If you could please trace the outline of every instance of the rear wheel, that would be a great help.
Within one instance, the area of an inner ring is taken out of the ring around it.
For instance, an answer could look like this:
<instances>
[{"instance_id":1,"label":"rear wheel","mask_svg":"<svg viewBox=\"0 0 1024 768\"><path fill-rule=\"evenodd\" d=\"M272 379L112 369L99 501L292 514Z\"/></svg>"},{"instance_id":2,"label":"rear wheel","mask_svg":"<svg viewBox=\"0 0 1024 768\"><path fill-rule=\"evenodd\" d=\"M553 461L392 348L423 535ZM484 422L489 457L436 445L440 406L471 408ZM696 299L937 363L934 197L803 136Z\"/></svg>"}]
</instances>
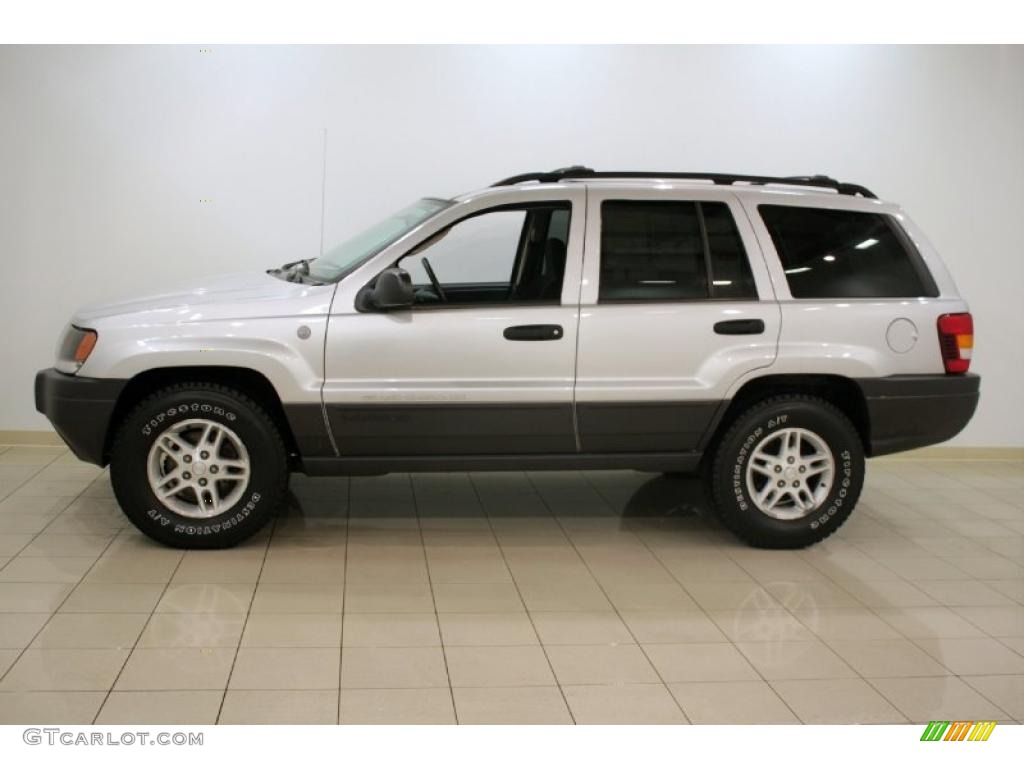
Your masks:
<instances>
[{"instance_id":1,"label":"rear wheel","mask_svg":"<svg viewBox=\"0 0 1024 768\"><path fill-rule=\"evenodd\" d=\"M821 540L835 532L852 512L862 488L865 468L863 448L857 430L844 414L828 402L811 396L794 395L771 398L756 405L738 417L718 443L709 479L714 504L724 523L747 543L763 548L800 548Z\"/></svg>"},{"instance_id":2,"label":"rear wheel","mask_svg":"<svg viewBox=\"0 0 1024 768\"><path fill-rule=\"evenodd\" d=\"M235 545L260 530L282 503L287 484L287 454L277 426L260 406L240 392L214 384L186 384L161 389L139 404L123 421L112 445L111 478L118 503L136 526L153 539L172 546L190 548L221 548Z\"/></svg>"}]
</instances>

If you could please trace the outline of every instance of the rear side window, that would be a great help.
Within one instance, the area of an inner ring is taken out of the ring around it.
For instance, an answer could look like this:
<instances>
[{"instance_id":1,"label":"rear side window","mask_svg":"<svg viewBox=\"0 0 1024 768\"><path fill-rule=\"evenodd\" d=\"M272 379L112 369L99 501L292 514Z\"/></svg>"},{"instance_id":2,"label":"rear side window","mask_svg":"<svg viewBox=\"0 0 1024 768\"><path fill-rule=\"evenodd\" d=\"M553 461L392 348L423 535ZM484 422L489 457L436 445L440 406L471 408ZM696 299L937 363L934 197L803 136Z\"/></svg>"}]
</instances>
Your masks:
<instances>
[{"instance_id":1,"label":"rear side window","mask_svg":"<svg viewBox=\"0 0 1024 768\"><path fill-rule=\"evenodd\" d=\"M727 204L686 201L607 201L602 204L601 259L599 298L600 302L663 301L679 301L715 298L757 298L744 248Z\"/></svg>"},{"instance_id":2,"label":"rear side window","mask_svg":"<svg viewBox=\"0 0 1024 768\"><path fill-rule=\"evenodd\" d=\"M896 298L938 296L938 291L918 252L901 227L891 216L876 213L775 205L760 205L759 210L779 255L793 298Z\"/></svg>"}]
</instances>

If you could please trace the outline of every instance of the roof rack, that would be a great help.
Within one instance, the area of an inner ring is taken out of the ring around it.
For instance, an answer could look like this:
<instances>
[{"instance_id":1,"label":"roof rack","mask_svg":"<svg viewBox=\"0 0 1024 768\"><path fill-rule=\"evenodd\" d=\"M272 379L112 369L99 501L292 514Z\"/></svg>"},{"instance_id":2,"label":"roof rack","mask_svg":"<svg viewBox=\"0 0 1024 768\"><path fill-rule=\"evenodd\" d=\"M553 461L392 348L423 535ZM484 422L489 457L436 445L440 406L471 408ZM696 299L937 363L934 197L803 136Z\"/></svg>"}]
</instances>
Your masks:
<instances>
[{"instance_id":1,"label":"roof rack","mask_svg":"<svg viewBox=\"0 0 1024 768\"><path fill-rule=\"evenodd\" d=\"M781 184L823 188L833 190L840 194L855 195L873 199L877 196L865 187L856 184L841 182L824 175L778 177L713 173L681 172L603 171L599 171L583 166L575 165L548 172L537 172L521 174L504 179L491 186L507 186L530 181L549 183L565 180L588 179L625 179L646 178L692 180L710 181L718 185L731 185L737 183L754 185Z\"/></svg>"}]
</instances>

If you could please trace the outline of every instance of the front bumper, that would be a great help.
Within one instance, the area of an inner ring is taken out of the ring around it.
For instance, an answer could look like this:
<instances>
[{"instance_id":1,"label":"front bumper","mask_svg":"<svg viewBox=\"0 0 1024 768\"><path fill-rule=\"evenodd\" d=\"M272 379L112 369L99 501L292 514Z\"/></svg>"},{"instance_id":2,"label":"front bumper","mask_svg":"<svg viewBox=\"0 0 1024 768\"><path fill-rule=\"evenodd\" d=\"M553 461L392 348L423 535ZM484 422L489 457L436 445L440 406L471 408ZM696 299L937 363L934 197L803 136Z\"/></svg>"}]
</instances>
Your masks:
<instances>
[{"instance_id":1,"label":"front bumper","mask_svg":"<svg viewBox=\"0 0 1024 768\"><path fill-rule=\"evenodd\" d=\"M980 378L977 374L941 375L902 375L857 380L866 399L870 424L870 455L877 456L927 446L950 439L962 430L974 414L980 395Z\"/></svg>"},{"instance_id":2,"label":"front bumper","mask_svg":"<svg viewBox=\"0 0 1024 768\"><path fill-rule=\"evenodd\" d=\"M79 459L104 467L107 458L105 454L107 433L117 400L126 385L127 380L90 378L66 374L52 368L37 372L35 380L35 399L36 409L48 418L57 432Z\"/></svg>"}]
</instances>

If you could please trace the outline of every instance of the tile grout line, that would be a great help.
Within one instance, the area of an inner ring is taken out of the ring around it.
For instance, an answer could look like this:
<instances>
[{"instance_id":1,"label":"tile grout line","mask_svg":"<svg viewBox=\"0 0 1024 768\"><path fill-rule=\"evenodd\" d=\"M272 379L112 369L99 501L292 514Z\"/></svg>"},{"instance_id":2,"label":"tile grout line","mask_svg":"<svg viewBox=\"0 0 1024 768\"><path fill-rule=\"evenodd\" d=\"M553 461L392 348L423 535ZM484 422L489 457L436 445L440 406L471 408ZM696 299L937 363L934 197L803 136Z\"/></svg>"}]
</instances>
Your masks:
<instances>
[{"instance_id":1,"label":"tile grout line","mask_svg":"<svg viewBox=\"0 0 1024 768\"><path fill-rule=\"evenodd\" d=\"M69 450L65 449L57 453L47 461L41 464L11 464L12 467L24 466L31 467L36 467L35 471L14 486L4 494L0 495L0 500L4 500L16 493L21 487L34 478L40 473L55 463L69 454ZM10 446L3 452L5 453L10 450ZM1 467L7 463L0 464Z\"/></svg>"},{"instance_id":2,"label":"tile grout line","mask_svg":"<svg viewBox=\"0 0 1024 768\"><path fill-rule=\"evenodd\" d=\"M139 641L151 622L158 606L169 588L170 584L185 558L183 552L175 567L154 603L147 619L135 640L125 659L110 685L92 721L94 725L100 716L126 667L138 646Z\"/></svg>"},{"instance_id":3,"label":"tile grout line","mask_svg":"<svg viewBox=\"0 0 1024 768\"><path fill-rule=\"evenodd\" d=\"M872 689L896 711L903 715L909 723L913 724L915 720L894 701L880 689L872 683L870 678L859 671L836 650L832 643L837 641L834 639L820 638L821 642L857 674L858 678ZM949 674L945 675L930 675L927 677L958 677L949 670L943 666ZM913 646L924 652L911 638L903 638ZM900 679L912 679L925 676L906 676ZM858 643L867 643L871 640L859 640ZM925 652L930 658L935 658ZM934 660L941 665L941 661Z\"/></svg>"},{"instance_id":4,"label":"tile grout line","mask_svg":"<svg viewBox=\"0 0 1024 768\"><path fill-rule=\"evenodd\" d=\"M349 553L349 545L351 537L352 491L352 476L345 477L346 484L345 533L344 560L342 569L341 598L341 630L339 642L338 694L336 701L336 711L335 724L341 724L341 695L342 691L341 680L345 655L344 650L344 641L347 600Z\"/></svg>"},{"instance_id":5,"label":"tile grout line","mask_svg":"<svg viewBox=\"0 0 1024 768\"><path fill-rule=\"evenodd\" d=\"M835 649L828 639L822 636L780 602L781 607L800 624L813 634L818 641L845 664L857 677L852 679L860 680L879 695L884 701L909 722L914 720L893 701L875 686ZM798 552L800 561L819 573L822 579L829 585L848 595L863 607L888 625L884 618L878 615L874 608L863 603L858 597L847 590L838 582L833 579L813 562L803 556L803 552ZM735 563L760 585L761 583L740 561L730 556L731 560ZM784 700L772 683L766 680L766 682L779 698ZM875 560L870 555L854 545L857 552L870 559ZM895 631L900 632L894 627Z\"/></svg>"},{"instance_id":6,"label":"tile grout line","mask_svg":"<svg viewBox=\"0 0 1024 768\"><path fill-rule=\"evenodd\" d=\"M224 706L237 661L242 645L248 623L252 613L252 608L269 552L270 544L277 527L279 517L275 516L272 522L271 530L264 547L263 554L253 587L253 591L250 596L241 630L229 670L225 681L220 703L214 723L219 725L223 712Z\"/></svg>"},{"instance_id":7,"label":"tile grout line","mask_svg":"<svg viewBox=\"0 0 1024 768\"><path fill-rule=\"evenodd\" d=\"M798 722L804 722L783 697L778 692L775 688L754 665L750 660L734 642L725 634L707 611L686 588L685 584L670 570L664 562L642 537L636 536L637 539L650 554L661 566L676 584L678 585L710 623L718 629L726 639L726 641L745 661L764 683L791 713ZM669 687L663 682L667 689L679 708L690 723L692 724L692 720L680 701L676 698ZM598 487L591 482L589 478L584 475L584 478L599 495L603 495ZM657 673L657 669L647 656L646 651L643 653ZM754 579L755 583L760 587L760 582ZM736 565L746 572L737 562ZM624 620L624 624L630 629ZM723 551L723 554L729 555Z\"/></svg>"},{"instance_id":8,"label":"tile grout line","mask_svg":"<svg viewBox=\"0 0 1024 768\"><path fill-rule=\"evenodd\" d=\"M892 623L879 613L880 607L874 606L864 605L864 609L870 613L891 628L900 635L902 639L908 641L916 648L921 650L934 659L935 658L929 654L915 642L915 638L908 636ZM871 678L860 674L855 668L854 670L860 677L865 682L895 709L899 712L912 724L914 721L909 712L898 706L897 703L888 696L873 682ZM826 638L819 636L819 638L830 650L838 656L839 654L828 641ZM951 673L947 677L954 677L960 681L960 675L954 675L947 667L942 667ZM981 697L1001 711L1003 710L983 695ZM935 659L937 663L942 664L941 660ZM853 668L844 658L843 661ZM961 681L965 684L970 685L965 681ZM898 678L901 679L912 679L910 678Z\"/></svg>"},{"instance_id":9,"label":"tile grout line","mask_svg":"<svg viewBox=\"0 0 1024 768\"><path fill-rule=\"evenodd\" d=\"M876 606L865 606L869 611L887 625L891 627L907 641L944 667L950 673L948 677L953 677L977 692L984 699L998 710L1003 711L1001 707L990 699L982 692L963 679L964 676L953 672L943 665L943 661L930 652L917 641L923 639L933 639L937 640L952 639L970 639L953 637L947 638L940 637L926 638L918 638L910 636L903 632L884 616L879 613L881 609ZM1017 650L1006 645L1000 638L993 636L977 624L961 614L953 606L938 605L934 606L922 606L929 608L939 608L952 613L975 628L982 634L983 638L995 640L1012 652L1022 656ZM863 677L873 688L877 688L868 677ZM989 673L991 675L998 676L1009 673ZM879 689L880 694L886 698L884 693ZM890 608L890 610L902 610L900 609ZM903 713L910 719L909 715L905 712ZM895 708L895 703L891 702Z\"/></svg>"},{"instance_id":10,"label":"tile grout line","mask_svg":"<svg viewBox=\"0 0 1024 768\"><path fill-rule=\"evenodd\" d=\"M99 476L88 483L77 495L70 497L61 496L57 498L68 498L68 502L40 530L30 536L29 540L15 553L9 556L8 562L0 569L0 573L18 557L43 533L51 526L61 514L85 493L95 480L102 475L102 471ZM0 501L6 501L13 498L17 491L55 463L68 453L66 451L55 456L48 462L39 466L37 470L0 497Z\"/></svg>"},{"instance_id":11,"label":"tile grout line","mask_svg":"<svg viewBox=\"0 0 1024 768\"><path fill-rule=\"evenodd\" d=\"M431 572L430 561L427 551L419 510L419 506L413 477L411 472L408 477L413 502L413 506L417 519L417 525L425 567L427 572L428 585L430 590L434 616L448 685L449 696L452 706L453 717L458 725L458 717L455 706L454 694L447 655L447 649L444 639L439 615Z\"/></svg>"},{"instance_id":12,"label":"tile grout line","mask_svg":"<svg viewBox=\"0 0 1024 768\"><path fill-rule=\"evenodd\" d=\"M722 632L722 636L725 637L727 643L733 647L744 659L751 668L782 702L786 709L789 710L798 721L802 722L799 717L782 697L775 690L756 667L750 661L745 655L720 628L717 623L711 615L693 596L683 583L677 578L675 573L666 565L664 560L657 555L642 537L636 536L635 532L631 530L631 534L633 534L643 547L658 564L663 567L670 577L689 598L697 608L718 631ZM674 694L668 684L663 681L671 696L676 701L676 705L682 712L687 721L692 725L693 722L683 706L681 701ZM605 496L601 493L601 489L596 485L585 474L585 478L596 491L599 496ZM648 656L648 661L657 673L657 669L650 661ZM624 620L623 622L629 631L629 626ZM638 642L637 644L643 649L643 646ZM644 651L644 656L647 657L646 651ZM756 584L761 584L755 580ZM633 634L632 629L629 634ZM660 672L658 676L660 679Z\"/></svg>"},{"instance_id":13,"label":"tile grout line","mask_svg":"<svg viewBox=\"0 0 1024 768\"><path fill-rule=\"evenodd\" d=\"M937 554L926 546L926 541L923 545L920 541L921 536L889 524L887 518L869 514L869 527L867 531L858 531L861 535L844 543L848 544L850 548L841 550L865 558L865 563L877 562L880 568L886 567L885 563L889 560L890 555L888 551L873 546L874 542L883 541L888 537L892 538L897 547L901 546L900 542L906 542L908 548L911 546L918 547L920 554L912 550L906 557L927 557L937 561L944 561L950 564L954 569L959 567L950 562L950 558L954 558L958 555L946 554ZM820 574L820 582L835 588L838 594L849 594L854 604L853 609L866 611L871 615L876 617L887 626L892 628L896 636L894 640L898 638L908 643L908 647L913 647L935 660L940 664L944 664L940 658L926 649L922 645L928 638L916 638L904 633L891 621L881 614L888 609L884 604L868 605L849 589L859 584L870 586L871 581L859 581L841 582L836 580L828 574L836 572L834 570L826 571L825 569L831 565L827 560L810 559L802 553L795 553L800 561L794 561L808 566L814 571ZM61 608L69 601L71 596L85 583L91 573L95 571L99 562L109 555L110 550L124 540L125 533L124 526L108 536L108 542L99 553L93 556L91 565L86 568L84 573L77 582L53 582L57 584L67 585L70 590L57 604L55 608L49 609L49 614L42 626L32 637L11 663L12 669L25 650L29 650L38 637L57 616L64 615L60 613ZM527 475L539 501L543 502L552 520L566 539L568 544L572 546L577 556L587 569L591 577L607 598L607 593L602 584L594 576L594 572L586 558L583 557L570 531L572 527L572 512L562 517L557 516L551 513L551 506L543 493L538 490L532 478ZM23 554L25 548L31 546L50 530L67 510L72 505L81 498L106 498L97 496L86 496L103 476L102 472L99 477L87 482L86 487L73 496L69 496L70 501L59 511L39 530L34 533L28 538L28 542L13 556L22 559L34 556L27 556ZM154 618L157 606L169 588L176 574L182 566L184 555L178 561L172 573L152 609L146 622L136 636L135 642L113 683L108 689L94 720L98 719L124 670L128 661L136 650L141 637ZM951 606L943 604L936 598L932 598L929 592L930 601L936 609L941 609L952 613L965 621L967 625L977 627L981 638L998 643L1000 647L1005 647L1014 655L1022 655L1019 650L1008 645L1005 638L999 638L988 632L972 620L960 614L958 609L964 606ZM429 560L426 556L427 552L426 538L423 526L423 519L417 501L415 484L410 477L413 495L413 504L417 518L417 522L422 551L426 561L428 579L434 603L434 614L440 632L440 621ZM818 633L811 624L797 616L788 605L772 594L773 600L783 612L790 616L794 621L810 630L817 641L834 653L833 645L850 639L841 634L837 635L830 640ZM726 548L717 553L735 564L740 570L749 575L755 585L760 589L766 590L771 584L770 579L761 579L754 576L755 571L751 571L749 566L758 564L752 560L747 566L743 565L740 552ZM668 570L665 561L651 548L658 543L652 539L653 545L644 537L644 532L648 530L656 532L656 529L649 529L641 527L634 528L627 518L621 518L619 522L624 523L624 530L639 540L642 545L663 568ZM66 452L53 457L48 464L44 464L5 494L5 498L9 498L27 484L32 482L49 467L59 463ZM259 587L259 582L262 577L263 567L269 554L270 543L275 534L273 532L264 549L260 572L257 578L253 594L250 598L248 611L243 622L243 634L249 620L251 619L255 593ZM886 695L872 683L870 679L851 666L844 658L840 657L851 668L856 677L849 679L859 679L868 683L868 688L876 693L881 701L885 701L897 711L909 718L899 707L892 703ZM1003 708L990 701L983 692L964 680L960 675L953 674L946 669L947 674L941 675L928 675L928 677L936 676L952 680L954 679L967 685L972 691L976 691L981 699L989 702L997 711ZM506 568L511 572L504 548L498 540L493 520L483 509L491 534L495 541ZM965 542L983 543L976 539L951 529L944 529L940 532L942 538L954 539ZM892 579L909 588L920 588L921 580L913 581L902 576L896 572L892 572ZM988 586L992 579L984 579L965 573L963 579L953 579L958 581L968 582L973 585L983 585ZM989 586L988 589L995 589L1006 597L1007 608L1021 606L1021 601L1009 594L1005 593L993 586ZM346 509L346 542L345 546L346 558L344 570L347 576L347 569L348 539L351 511ZM622 615L614 604L609 600L616 615L625 625L631 636L636 640L636 636L632 629L622 619ZM685 594L690 594L685 584L675 573L669 571L672 580L680 586ZM982 675L973 674L969 676L978 678L995 677L1002 677L1010 673L990 672ZM479 505L482 506L481 488L472 482L472 477L470 477L471 483ZM719 623L708 616L703 606L695 601L695 609L704 614L713 625ZM600 496L604 497L607 504L608 500L605 493L584 473L584 475ZM240 651L241 641L241 636L235 650L235 658L229 671L229 679L233 675L234 663ZM344 593L344 585L343 583L342 608L342 634L344 630L344 615L347 604ZM521 602L525 606L525 602L514 575L512 575L512 581ZM1002 559L1012 563L1018 562L1018 560L995 551L994 554ZM568 705L565 693L555 675L556 684L559 688L571 716L572 712ZM225 683L221 698L221 709L223 707L226 697L228 683ZM530 619L534 634L538 636L532 615L527 609L527 615ZM339 697L338 701L339 721L341 704L340 697L341 692L339 679ZM582 528L576 531L577 535L584 534L590 529ZM769 688L778 696L777 692L769 681L765 680ZM714 546L717 542L709 537L708 543L709 547ZM449 674L449 690L454 702L453 691ZM122 613L118 611L96 611L96 613ZM891 609L895 611L909 610L909 606L906 610L895 606ZM352 493L351 484L349 482L348 493L350 499ZM344 643L342 639L340 652L344 654ZM913 680L915 677L899 677L908 681ZM595 563L596 568L602 564L599 558ZM447 652L442 638L442 644L443 654ZM541 643L542 650L547 654L547 648ZM785 706L789 707L787 702L779 696ZM677 701L677 706L686 714L681 705ZM897 553L891 557L899 557L898 550L892 550ZM809 578L808 583L820 583ZM53 536L61 536L66 534L52 533ZM669 550L665 549L665 555L672 554ZM863 533L876 534L872 536L864 536ZM816 679L828 680L833 678L825 677ZM75 532L69 532L68 536L76 535ZM931 580L926 579L922 581L926 584ZM875 676L881 680L886 676ZM547 663L551 669L550 657ZM735 647L735 643L725 640ZM615 503L611 505L612 509L616 507ZM580 545L586 547L586 541ZM70 558L73 554L64 555ZM643 652L642 644L638 644ZM798 579L797 584L804 580ZM27 611L32 614L37 611ZM401 687L393 690L403 690ZM552 503L559 500L554 498ZM838 606L839 610L845 606ZM447 669L447 659L445 658L446 667ZM54 556L59 559L61 555ZM277 523L273 526L276 530ZM601 521L595 519L595 523ZM882 530L886 533L878 533ZM828 610L827 606L822 610ZM603 643L595 645L607 645ZM593 529L599 531L604 529ZM658 668L654 667L656 673ZM87 532L81 535L88 535ZM8 675L9 671L3 674ZM830 604L826 600L826 605ZM609 492L613 489L609 488ZM898 502L898 498L894 503ZM1019 538L1020 534L1016 534Z\"/></svg>"},{"instance_id":14,"label":"tile grout line","mask_svg":"<svg viewBox=\"0 0 1024 768\"><path fill-rule=\"evenodd\" d=\"M79 586L83 583L85 578L94 566L91 566L73 585L68 592L53 609L45 622L33 635L29 642L18 654L7 671L2 675L0 675L0 684L5 678L12 671L17 663L26 652L31 649L32 644L46 628L52 620L56 617L63 606ZM98 561L114 542L112 539L96 559ZM24 582L27 583L48 583L69 584L69 582Z\"/></svg>"},{"instance_id":15,"label":"tile grout line","mask_svg":"<svg viewBox=\"0 0 1024 768\"><path fill-rule=\"evenodd\" d=\"M863 677L863 680L866 684L894 708L904 716L910 724L916 724L915 720L908 711L904 710L873 682L872 678ZM978 691L979 696L998 711L1002 712L1004 710ZM908 677L895 678L891 677L879 677L873 679L888 679L909 680L920 679L922 678ZM950 677L959 681L965 685L975 689L957 675L950 675L944 677Z\"/></svg>"},{"instance_id":16,"label":"tile grout line","mask_svg":"<svg viewBox=\"0 0 1024 768\"><path fill-rule=\"evenodd\" d=\"M97 562L116 540L117 536L113 536L91 565L76 582L71 582L72 586L64 596L50 612L49 616L43 624L33 635L27 644L19 652L6 671L0 677L0 684L12 672L19 661L49 624L78 587L82 584ZM66 451L58 454L23 482L27 482L68 453ZM69 500L68 506L84 494L97 478L86 485L80 493ZM46 526L33 536L19 552L29 545L45 530ZM27 583L56 583L64 585L70 582L23 582ZM23 483L16 486L5 498L9 498ZM14 562L13 556L7 565Z\"/></svg>"},{"instance_id":17,"label":"tile grout line","mask_svg":"<svg viewBox=\"0 0 1024 768\"><path fill-rule=\"evenodd\" d=\"M657 676L661 684L665 689L688 724L692 722L672 693L657 667L649 657L646 650L638 640L634 632L623 618L618 608L608 594L604 586L594 573L590 565L580 552L571 535L562 522L560 517L553 512L543 494L527 472L527 478L546 507L565 538L610 606L618 619L625 628L648 664ZM596 486L581 472L583 479L610 508L614 509ZM633 532L629 531L631 535L640 540ZM601 643L599 647L608 646Z\"/></svg>"},{"instance_id":18,"label":"tile grout line","mask_svg":"<svg viewBox=\"0 0 1024 768\"><path fill-rule=\"evenodd\" d=\"M548 666L549 671L562 699L572 724L577 724L576 717L570 705L550 659L547 648L542 641L531 612L523 596L516 576L507 559L504 547L494 527L493 522L473 477L472 473L467 473L478 503L488 523L488 528L493 536L503 562L525 612ZM527 480L533 486L525 472L522 473Z\"/></svg>"},{"instance_id":19,"label":"tile grout line","mask_svg":"<svg viewBox=\"0 0 1024 768\"><path fill-rule=\"evenodd\" d=\"M942 603L922 588L919 582L940 581L960 581L983 585L990 589L984 579L963 571L950 560L952 556L936 554L925 548L910 536L906 536L891 528L891 535L904 539L913 546L925 549L928 555L906 556L907 559L924 558L929 557L941 561L962 572L962 576L933 579L923 578L911 579L893 571L901 583L905 583L936 601L936 607L941 607L952 611L969 623L976 627L987 637L999 640L956 611L956 607L982 607L980 606L953 606ZM867 551L857 544L857 539L849 543L861 554L887 570L892 570L883 560ZM943 526L948 535L943 537L976 543L975 540L955 530ZM1014 564L1013 560L993 551L993 555ZM1010 601L1016 605L1022 605L1019 601L1007 596ZM879 606L866 606L877 614ZM888 622L885 618L880 616L881 620ZM907 636L910 641L915 639ZM875 541L880 539L870 539Z\"/></svg>"},{"instance_id":20,"label":"tile grout line","mask_svg":"<svg viewBox=\"0 0 1024 768\"><path fill-rule=\"evenodd\" d=\"M856 601L866 610L895 631L902 639L924 653L941 666L947 671L948 675L936 675L940 677L954 677L960 681L960 677L944 666L942 660L936 658L918 643L916 638L910 637L901 631L883 616L879 614L879 607L865 604L856 596L843 587L841 583L834 580L814 562L806 558L801 551L800 560L819 573L826 582L847 594ZM796 615L786 609L795 620L805 627L826 647L846 664L858 677L862 681L878 694L881 698L912 723L913 719L908 712L903 709L872 682L871 678L863 674L858 670L836 650L833 644L838 638L829 639L816 632ZM858 545L856 539L849 542L856 552L890 571L886 564ZM889 535L901 538L914 545L920 546L909 537L905 536L896 529L883 523L878 523L888 530ZM730 559L746 572L760 585L762 583L740 561L730 555ZM900 582L916 587L912 581L893 571L898 578ZM954 538L967 538L952 529L947 529ZM990 701L982 694L982 697L998 710L1003 711L995 703ZM929 556L933 556L939 559L945 559L930 553ZM771 688L775 690L771 683L766 680ZM985 636L989 637L988 633L982 630ZM857 642L870 642L869 639ZM898 679L913 679L912 677ZM873 520L879 521L872 515Z\"/></svg>"},{"instance_id":21,"label":"tile grout line","mask_svg":"<svg viewBox=\"0 0 1024 768\"><path fill-rule=\"evenodd\" d=\"M836 650L832 643L836 641L835 637L831 641L817 632L798 616L784 606L781 606L799 623L814 635L816 639L856 674L858 679L866 684L873 690L897 712L906 718L908 722L913 722L912 718L883 692L871 683L870 679L858 670ZM863 603L858 597L843 587L841 583L833 579L814 562L803 556L803 552L799 552L800 561L806 564L821 575L825 582L848 595L866 610L902 636L904 634L878 613L876 608ZM881 562L857 545L855 540L850 543L859 554L889 570L885 564ZM738 560L730 556L733 561L760 585L760 581ZM890 526L884 525L889 530L889 535L896 536L909 540ZM901 582L909 582L897 573L893 572ZM909 641L916 647L912 639L904 635L904 639ZM766 681L773 690L775 689L770 682Z\"/></svg>"},{"instance_id":22,"label":"tile grout line","mask_svg":"<svg viewBox=\"0 0 1024 768\"><path fill-rule=\"evenodd\" d=\"M980 696L986 701L993 705L996 709L1005 713L1013 721L1013 717L1006 708L992 701L990 697L969 681L960 676L956 676L958 680ZM1005 677L1006 675L999 673L984 675L971 675L968 677Z\"/></svg>"}]
</instances>

